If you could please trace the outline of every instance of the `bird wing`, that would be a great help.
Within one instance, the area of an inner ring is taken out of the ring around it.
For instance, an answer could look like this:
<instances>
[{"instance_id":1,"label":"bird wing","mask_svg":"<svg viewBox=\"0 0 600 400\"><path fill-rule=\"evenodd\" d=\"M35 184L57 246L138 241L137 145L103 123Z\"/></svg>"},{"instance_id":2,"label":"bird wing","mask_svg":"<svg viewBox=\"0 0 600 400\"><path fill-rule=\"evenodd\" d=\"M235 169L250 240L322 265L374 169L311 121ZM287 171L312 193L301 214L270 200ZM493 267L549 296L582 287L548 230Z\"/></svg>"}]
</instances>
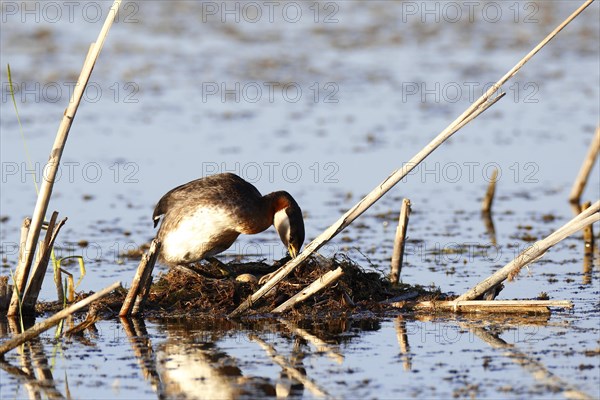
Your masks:
<instances>
[{"instance_id":1,"label":"bird wing","mask_svg":"<svg viewBox=\"0 0 600 400\"><path fill-rule=\"evenodd\" d=\"M262 197L259 191L251 184L234 174L228 173L223 173L198 179L179 186L166 193L159 201L154 210L153 215L154 227L156 227L161 217L170 210L181 208L192 205L207 204L219 204L236 214L240 212L245 214L257 212L259 210L252 210L236 207L235 203L240 201L240 199L246 200L256 200ZM254 205L253 201L247 202Z\"/></svg>"}]
</instances>

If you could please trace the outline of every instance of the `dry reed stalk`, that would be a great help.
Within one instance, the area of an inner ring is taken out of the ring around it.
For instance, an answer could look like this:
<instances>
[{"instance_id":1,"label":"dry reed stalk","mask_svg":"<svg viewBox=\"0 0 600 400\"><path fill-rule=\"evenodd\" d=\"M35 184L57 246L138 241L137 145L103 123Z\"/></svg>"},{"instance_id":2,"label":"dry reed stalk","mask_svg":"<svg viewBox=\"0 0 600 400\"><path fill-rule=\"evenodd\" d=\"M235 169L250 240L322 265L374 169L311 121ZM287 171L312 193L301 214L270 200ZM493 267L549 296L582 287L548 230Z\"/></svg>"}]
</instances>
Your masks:
<instances>
[{"instance_id":1,"label":"dry reed stalk","mask_svg":"<svg viewBox=\"0 0 600 400\"><path fill-rule=\"evenodd\" d=\"M570 202L578 204L590 174L595 164L595 161L600 151L600 126L598 126L595 132L591 142L586 156L575 181L572 188L569 198Z\"/></svg>"},{"instance_id":2,"label":"dry reed stalk","mask_svg":"<svg viewBox=\"0 0 600 400\"><path fill-rule=\"evenodd\" d=\"M493 173L490 181L485 195L482 204L482 213L489 215L491 215L491 211L492 205L494 198L497 180L498 173L498 169L496 168Z\"/></svg>"},{"instance_id":3,"label":"dry reed stalk","mask_svg":"<svg viewBox=\"0 0 600 400\"><path fill-rule=\"evenodd\" d=\"M396 232L393 253L391 261L391 268L390 281L394 284L398 284L402 267L405 244L406 233L411 209L411 203L409 199L405 198L402 202L400 215L399 218L399 223Z\"/></svg>"},{"instance_id":4,"label":"dry reed stalk","mask_svg":"<svg viewBox=\"0 0 600 400\"><path fill-rule=\"evenodd\" d=\"M590 224L583 229L584 249L584 257L587 256L589 257L593 255L594 243L593 226ZM591 202L587 201L581 206L583 212L591 206Z\"/></svg>"},{"instance_id":5,"label":"dry reed stalk","mask_svg":"<svg viewBox=\"0 0 600 400\"><path fill-rule=\"evenodd\" d=\"M336 282L344 273L343 268L339 267L336 270L330 271L325 274L316 280L307 287L271 311L274 313L279 313L284 312L307 299Z\"/></svg>"},{"instance_id":6,"label":"dry reed stalk","mask_svg":"<svg viewBox=\"0 0 600 400\"><path fill-rule=\"evenodd\" d=\"M91 46L68 105L64 113L47 163L44 169L44 176L34 210L30 228L24 246L24 258L20 260L15 285L20 288L24 288L28 278L38 241L40 232L47 210L56 176L69 132L96 61L101 50L109 30L113 23L122 0L115 0L108 14L97 40ZM17 291L14 291L7 315L17 315L19 303Z\"/></svg>"},{"instance_id":7,"label":"dry reed stalk","mask_svg":"<svg viewBox=\"0 0 600 400\"><path fill-rule=\"evenodd\" d=\"M600 201L598 201L567 223L546 238L536 242L518 255L516 258L492 275L476 285L471 289L457 298L456 301L474 300L493 287L498 285L508 278L513 277L525 266L541 258L549 248L588 225L600 220Z\"/></svg>"},{"instance_id":8,"label":"dry reed stalk","mask_svg":"<svg viewBox=\"0 0 600 400\"><path fill-rule=\"evenodd\" d=\"M583 229L584 248L583 267L582 284L590 284L592 276L592 271L594 247L595 247L593 231L593 225L589 225ZM586 210L591 206L591 202L585 202L581 207L582 210Z\"/></svg>"},{"instance_id":9,"label":"dry reed stalk","mask_svg":"<svg viewBox=\"0 0 600 400\"><path fill-rule=\"evenodd\" d=\"M62 281L62 277L61 268L56 268L54 271L54 281L57 292L57 298L59 302L64 302L64 291Z\"/></svg>"},{"instance_id":10,"label":"dry reed stalk","mask_svg":"<svg viewBox=\"0 0 600 400\"><path fill-rule=\"evenodd\" d=\"M142 309L145 301L148 294L150 285L152 281L152 271L158 256L158 253L160 249L160 242L155 238L151 243L147 253L144 254L139 264L130 288L124 301L121 309L119 313L121 317L139 313Z\"/></svg>"},{"instance_id":11,"label":"dry reed stalk","mask_svg":"<svg viewBox=\"0 0 600 400\"><path fill-rule=\"evenodd\" d=\"M9 297L6 304L1 306L0 310L7 310L10 306L11 298L16 294L22 298L22 294L24 293L26 282L19 279L22 273L21 265L25 255L25 245L30 227L31 223L31 218L26 217L22 224L20 233L19 250L18 256L17 265L14 276L14 287L8 286L6 295ZM18 297L16 301L19 301Z\"/></svg>"},{"instance_id":12,"label":"dry reed stalk","mask_svg":"<svg viewBox=\"0 0 600 400\"><path fill-rule=\"evenodd\" d=\"M468 300L466 301L433 301L411 302L403 302L391 303L392 306L403 309L435 311L445 311L471 313L483 312L494 313L519 313L528 312L545 313L549 312L548 307L568 308L569 309L573 307L572 302L564 300L487 300Z\"/></svg>"},{"instance_id":13,"label":"dry reed stalk","mask_svg":"<svg viewBox=\"0 0 600 400\"><path fill-rule=\"evenodd\" d=\"M15 275L18 276L19 274L19 267L21 264L21 260L23 260L25 255L25 245L31 224L31 218L26 217L23 222L21 228L19 246L19 251L17 269ZM25 288L24 286L19 288L19 293L23 293Z\"/></svg>"},{"instance_id":14,"label":"dry reed stalk","mask_svg":"<svg viewBox=\"0 0 600 400\"><path fill-rule=\"evenodd\" d=\"M259 289L230 314L230 317L235 317L240 315L266 294L313 253L343 230L378 200L419 164L430 154L451 136L500 99L502 95L492 98L493 94L497 92L501 86L513 76L542 48L594 1L587 0L524 57L454 121L407 163L401 168L393 171L391 175L309 244L304 249L297 257L290 261L279 270Z\"/></svg>"},{"instance_id":15,"label":"dry reed stalk","mask_svg":"<svg viewBox=\"0 0 600 400\"><path fill-rule=\"evenodd\" d=\"M41 246L40 251L41 256L36 266L33 270L31 276L30 281L23 296L22 305L22 311L24 314L35 313L35 304L36 304L50 259L54 243L60 230L67 220L66 218L56 223L58 213L54 212L51 218L46 234L45 239Z\"/></svg>"},{"instance_id":16,"label":"dry reed stalk","mask_svg":"<svg viewBox=\"0 0 600 400\"><path fill-rule=\"evenodd\" d=\"M142 312L144 306L148 296L150 292L152 281L152 272L158 258L159 253L161 244L155 238L151 244L150 248L148 252L149 256L148 262L141 279L139 293L135 301L132 311L132 315L136 315Z\"/></svg>"},{"instance_id":17,"label":"dry reed stalk","mask_svg":"<svg viewBox=\"0 0 600 400\"><path fill-rule=\"evenodd\" d=\"M306 374L300 371L285 358L282 355L278 354L274 347L270 345L256 335L249 335L250 340L257 342L259 345L275 363L279 365L282 369L289 377L298 381L299 382L314 395L318 397L331 397L325 390L320 387L311 379L306 376Z\"/></svg>"},{"instance_id":18,"label":"dry reed stalk","mask_svg":"<svg viewBox=\"0 0 600 400\"><path fill-rule=\"evenodd\" d=\"M34 326L6 341L0 345L0 359L2 359L5 353L30 340L36 337L45 331L56 325L63 319L71 315L77 311L100 299L119 287L122 283L116 282L104 289L74 304L67 308L62 310L43 321L34 325Z\"/></svg>"}]
</instances>

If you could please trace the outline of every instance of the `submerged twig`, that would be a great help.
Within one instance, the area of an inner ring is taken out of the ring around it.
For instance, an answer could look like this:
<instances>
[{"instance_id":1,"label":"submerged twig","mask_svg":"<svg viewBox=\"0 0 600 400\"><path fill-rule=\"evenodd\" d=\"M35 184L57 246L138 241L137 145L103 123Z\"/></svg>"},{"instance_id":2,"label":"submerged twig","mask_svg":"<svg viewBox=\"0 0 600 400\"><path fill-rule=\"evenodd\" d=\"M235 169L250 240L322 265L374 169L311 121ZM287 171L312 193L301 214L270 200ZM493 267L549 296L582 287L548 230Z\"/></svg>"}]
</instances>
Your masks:
<instances>
[{"instance_id":1,"label":"submerged twig","mask_svg":"<svg viewBox=\"0 0 600 400\"><path fill-rule=\"evenodd\" d=\"M24 332L6 341L0 345L0 360L5 353L26 342L36 337L53 326L59 323L63 319L81 309L87 306L93 302L107 295L114 290L118 288L121 284L120 282L116 282L108 287L74 304L67 308L60 311L52 316L41 322L36 324Z\"/></svg>"},{"instance_id":2,"label":"submerged twig","mask_svg":"<svg viewBox=\"0 0 600 400\"><path fill-rule=\"evenodd\" d=\"M474 300L493 287L498 285L508 278L517 274L524 266L537 260L543 256L548 249L572 234L582 229L586 226L600 220L600 215L598 212L600 209L600 200L587 209L547 237L537 242L519 254L515 259L492 275L476 285L471 289L457 298L457 301Z\"/></svg>"},{"instance_id":3,"label":"submerged twig","mask_svg":"<svg viewBox=\"0 0 600 400\"><path fill-rule=\"evenodd\" d=\"M595 161L600 151L600 126L598 126L595 132L589 147L588 152L584 160L570 193L569 199L571 203L579 203L582 194L590 174L595 164Z\"/></svg>"},{"instance_id":4,"label":"submerged twig","mask_svg":"<svg viewBox=\"0 0 600 400\"><path fill-rule=\"evenodd\" d=\"M395 238L392 258L391 263L391 269L390 280L392 284L396 284L399 282L402 266L407 228L411 209L411 203L409 199L405 198L402 202L398 225Z\"/></svg>"},{"instance_id":5,"label":"submerged twig","mask_svg":"<svg viewBox=\"0 0 600 400\"><path fill-rule=\"evenodd\" d=\"M20 260L15 284L21 290L25 287L33 260L44 218L46 214L57 172L68 135L94 66L110 28L116 16L121 0L115 0L108 14L97 40L93 43L87 56L68 105L63 115L48 161L44 170L44 176L34 210L30 228L24 246L24 257ZM7 315L16 315L19 307L19 299L17 293L24 292L15 290L13 294Z\"/></svg>"},{"instance_id":6,"label":"submerged twig","mask_svg":"<svg viewBox=\"0 0 600 400\"><path fill-rule=\"evenodd\" d=\"M372 191L309 244L304 249L298 256L289 262L270 278L271 279L230 314L231 317L239 316L272 289L290 273L301 264L313 253L343 230L377 201L411 171L444 142L466 124L478 116L502 96L492 97L502 85L518 72L531 58L586 8L594 1L588 0L568 17L510 70L492 86L475 102L406 164L401 168L396 170Z\"/></svg>"}]
</instances>

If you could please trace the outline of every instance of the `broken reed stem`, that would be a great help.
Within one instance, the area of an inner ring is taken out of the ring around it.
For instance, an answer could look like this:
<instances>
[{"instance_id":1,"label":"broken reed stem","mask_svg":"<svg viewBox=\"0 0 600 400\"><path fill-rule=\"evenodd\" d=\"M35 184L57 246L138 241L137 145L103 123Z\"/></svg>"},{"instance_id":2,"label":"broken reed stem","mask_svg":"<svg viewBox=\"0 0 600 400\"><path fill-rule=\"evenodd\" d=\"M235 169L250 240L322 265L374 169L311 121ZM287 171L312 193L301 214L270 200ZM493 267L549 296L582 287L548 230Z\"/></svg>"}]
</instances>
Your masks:
<instances>
[{"instance_id":1,"label":"broken reed stem","mask_svg":"<svg viewBox=\"0 0 600 400\"><path fill-rule=\"evenodd\" d=\"M573 186L568 200L572 203L579 203L582 194L590 174L595 164L595 161L600 151L600 124L595 132L589 147L588 152L581 167Z\"/></svg>"},{"instance_id":2,"label":"broken reed stem","mask_svg":"<svg viewBox=\"0 0 600 400\"><path fill-rule=\"evenodd\" d=\"M158 240L154 239L148 251L148 261L142 275L139 288L139 292L136 298L132 311L132 315L137 315L142 311L151 288L152 280L152 275L153 269L157 260L161 245Z\"/></svg>"},{"instance_id":3,"label":"broken reed stem","mask_svg":"<svg viewBox=\"0 0 600 400\"><path fill-rule=\"evenodd\" d=\"M474 300L493 287L501 283L508 278L517 274L526 265L542 257L548 249L572 234L582 229L586 226L600 220L600 215L598 212L600 209L600 201L598 201L567 223L546 238L536 242L519 254L516 258L492 275L476 285L471 289L457 298L456 301Z\"/></svg>"},{"instance_id":4,"label":"broken reed stem","mask_svg":"<svg viewBox=\"0 0 600 400\"><path fill-rule=\"evenodd\" d=\"M336 270L330 271L325 274L316 280L307 287L295 295L279 306L272 310L273 313L280 313L288 310L301 302L302 302L336 282L344 273L343 268L339 267Z\"/></svg>"},{"instance_id":5,"label":"broken reed stem","mask_svg":"<svg viewBox=\"0 0 600 400\"><path fill-rule=\"evenodd\" d=\"M492 98L493 94L497 92L500 87L513 76L542 48L594 1L587 0L575 11L548 35L510 70L493 85L476 101L406 164L401 168L393 171L391 175L309 244L304 249L298 256L287 263L276 273L256 292L247 299L228 316L235 317L241 314L266 294L313 253L343 230L378 200L452 135L467 124L500 99L502 95Z\"/></svg>"},{"instance_id":6,"label":"broken reed stem","mask_svg":"<svg viewBox=\"0 0 600 400\"><path fill-rule=\"evenodd\" d=\"M53 276L57 293L57 299L59 303L64 303L65 298L63 286L62 281L62 277L61 268L58 268L54 267L54 276Z\"/></svg>"},{"instance_id":7,"label":"broken reed stem","mask_svg":"<svg viewBox=\"0 0 600 400\"><path fill-rule=\"evenodd\" d=\"M592 256L594 247L593 225L590 224L583 229L584 249L584 257L588 257ZM588 201L582 205L582 211L587 210L591 206L591 202Z\"/></svg>"},{"instance_id":8,"label":"broken reed stem","mask_svg":"<svg viewBox=\"0 0 600 400\"><path fill-rule=\"evenodd\" d=\"M118 316L124 317L132 314L132 312L136 314L141 311L144 302L149 290L149 286L148 281L151 285L152 277L152 271L157 258L160 247L160 242L155 238L151 243L150 247L147 252L142 257L137 269L130 288L124 301Z\"/></svg>"},{"instance_id":9,"label":"broken reed stem","mask_svg":"<svg viewBox=\"0 0 600 400\"><path fill-rule=\"evenodd\" d=\"M593 233L593 226L589 225L583 229L584 249L583 266L582 283L585 285L590 284L592 280L592 274L594 255L595 243ZM591 202L585 202L581 207L582 211L587 210L591 206Z\"/></svg>"},{"instance_id":10,"label":"broken reed stem","mask_svg":"<svg viewBox=\"0 0 600 400\"><path fill-rule=\"evenodd\" d=\"M573 303L566 300L475 300L457 301L433 301L411 302L409 301L392 303L391 305L398 308L416 310L424 310L462 312L485 312L508 313L533 312L548 312L547 307L573 308Z\"/></svg>"},{"instance_id":11,"label":"broken reed stem","mask_svg":"<svg viewBox=\"0 0 600 400\"><path fill-rule=\"evenodd\" d=\"M14 276L19 276L19 267L25 255L25 245L28 233L30 228L31 222L31 218L26 217L23 222L21 228L20 238L19 245L19 250L17 268ZM20 293L23 293L25 288L23 284L23 287L18 287Z\"/></svg>"},{"instance_id":12,"label":"broken reed stem","mask_svg":"<svg viewBox=\"0 0 600 400\"><path fill-rule=\"evenodd\" d=\"M495 168L490 181L485 195L482 204L482 213L489 215L491 215L491 211L492 205L494 198L498 174L498 170L499 169Z\"/></svg>"},{"instance_id":13,"label":"broken reed stem","mask_svg":"<svg viewBox=\"0 0 600 400\"><path fill-rule=\"evenodd\" d=\"M8 310L13 293L20 295L24 292L26 281L23 282L22 286L18 285L19 279L16 277L19 277L21 273L21 262L24 258L25 252L25 244L30 227L31 223L31 218L27 217L23 220L20 233L19 248L17 263L17 266L14 275L14 287L12 287L7 284L5 296L0 303L0 310L4 311ZM15 292L15 288L17 291Z\"/></svg>"},{"instance_id":14,"label":"broken reed stem","mask_svg":"<svg viewBox=\"0 0 600 400\"><path fill-rule=\"evenodd\" d=\"M63 319L71 315L77 311L87 306L93 302L105 296L120 286L121 282L116 282L108 287L74 304L67 308L60 311L52 316L41 322L36 324L24 332L13 337L0 345L0 359L2 359L5 353L30 340L36 337L45 331L57 324Z\"/></svg>"},{"instance_id":15,"label":"broken reed stem","mask_svg":"<svg viewBox=\"0 0 600 400\"><path fill-rule=\"evenodd\" d=\"M18 303L19 301L18 296L23 294L24 292L27 281L19 279L22 274L22 262L25 256L25 245L30 227L31 223L31 218L26 217L23 222L21 227L19 245L19 250L16 271L15 269L14 280L15 280L13 289L8 294L12 298L16 293L17 297L17 311L18 309ZM10 300L6 307L7 311L10 306Z\"/></svg>"},{"instance_id":16,"label":"broken reed stem","mask_svg":"<svg viewBox=\"0 0 600 400\"><path fill-rule=\"evenodd\" d=\"M411 209L411 203L409 199L405 198L402 202L398 225L395 238L392 258L391 261L391 269L390 280L392 284L398 284L402 267L405 244L406 233Z\"/></svg>"},{"instance_id":17,"label":"broken reed stem","mask_svg":"<svg viewBox=\"0 0 600 400\"><path fill-rule=\"evenodd\" d=\"M67 220L66 218L56 223L58 213L54 212L49 223L45 238L40 250L41 257L32 272L30 281L23 296L23 313L34 313L36 304L47 269L50 259L55 240L60 230Z\"/></svg>"},{"instance_id":18,"label":"broken reed stem","mask_svg":"<svg viewBox=\"0 0 600 400\"><path fill-rule=\"evenodd\" d=\"M121 0L115 0L108 14L101 31L96 41L92 46L85 60L77 82L68 105L64 113L47 163L44 169L44 176L34 210L31 224L25 244L24 258L20 260L15 284L20 288L25 287L34 257L40 232L50 199L56 176L69 132L96 61L101 50L109 30L116 16ZM18 311L18 300L17 291L14 291L7 315L16 315Z\"/></svg>"}]
</instances>

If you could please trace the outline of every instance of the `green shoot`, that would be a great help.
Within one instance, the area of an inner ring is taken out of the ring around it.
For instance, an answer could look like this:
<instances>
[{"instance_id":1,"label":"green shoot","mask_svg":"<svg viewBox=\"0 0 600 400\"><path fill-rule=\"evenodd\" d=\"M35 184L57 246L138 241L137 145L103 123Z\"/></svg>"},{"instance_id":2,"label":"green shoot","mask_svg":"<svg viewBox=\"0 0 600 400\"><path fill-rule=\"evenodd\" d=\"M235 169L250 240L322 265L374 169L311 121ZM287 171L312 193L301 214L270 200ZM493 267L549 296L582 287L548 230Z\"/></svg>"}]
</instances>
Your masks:
<instances>
[{"instance_id":1,"label":"green shoot","mask_svg":"<svg viewBox=\"0 0 600 400\"><path fill-rule=\"evenodd\" d=\"M86 274L86 270L83 257L78 255L73 256L69 256L65 257L59 259L54 262L55 272L59 269L66 274L69 278L70 285L68 285L69 291L69 301L72 301L74 296L74 292L78 287ZM61 266L62 261L69 259L77 259L79 263L80 271L80 277L75 285L73 278L73 274L70 273L64 270ZM67 293L66 288L64 293Z\"/></svg>"},{"instance_id":2,"label":"green shoot","mask_svg":"<svg viewBox=\"0 0 600 400\"><path fill-rule=\"evenodd\" d=\"M20 118L16 101L14 93L14 89L12 79L10 64L7 64L7 71L9 87L10 94L12 99L22 139L25 153L29 169L32 170L32 163L28 148L27 142L25 137L24 132ZM37 178L34 174L34 183L36 192L39 196L39 190L37 182Z\"/></svg>"}]
</instances>

